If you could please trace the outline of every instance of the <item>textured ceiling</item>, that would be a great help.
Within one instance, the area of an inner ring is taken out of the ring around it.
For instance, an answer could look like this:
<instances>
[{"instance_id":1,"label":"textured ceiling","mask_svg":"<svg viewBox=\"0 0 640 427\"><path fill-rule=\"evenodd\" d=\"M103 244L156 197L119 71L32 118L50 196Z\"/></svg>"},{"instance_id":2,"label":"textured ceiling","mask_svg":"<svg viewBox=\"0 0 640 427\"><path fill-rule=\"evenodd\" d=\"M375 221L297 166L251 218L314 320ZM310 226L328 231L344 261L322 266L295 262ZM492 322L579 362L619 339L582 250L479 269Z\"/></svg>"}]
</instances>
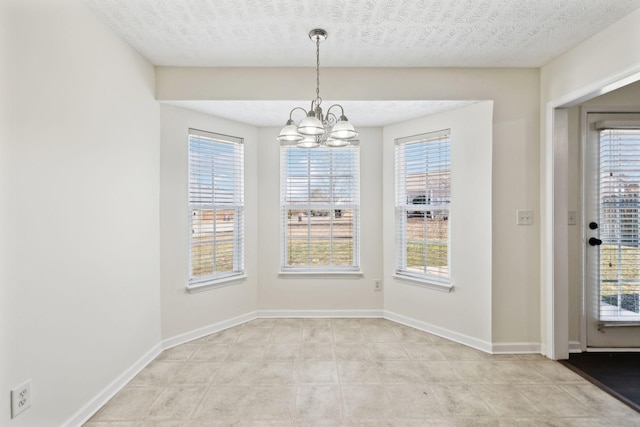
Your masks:
<instances>
[{"instance_id":1,"label":"textured ceiling","mask_svg":"<svg viewBox=\"0 0 640 427\"><path fill-rule=\"evenodd\" d=\"M376 67L539 67L640 7L640 0L81 0L121 37L156 66L266 67L315 66L315 48L307 33L314 28L324 28L330 34L320 49L321 66ZM464 106L458 101L343 102L350 119L358 126L379 126ZM281 126L288 116L289 110L300 102L236 101L183 101L172 103L183 107L259 126Z\"/></svg>"},{"instance_id":2,"label":"textured ceiling","mask_svg":"<svg viewBox=\"0 0 640 427\"><path fill-rule=\"evenodd\" d=\"M623 17L640 6L640 0L82 0L85 4L106 21L111 28L154 64L181 66L314 66L315 50L307 35L311 29L319 27L328 30L329 36L321 49L321 63L328 66L400 67L437 66L476 67L539 67Z\"/></svg>"}]
</instances>

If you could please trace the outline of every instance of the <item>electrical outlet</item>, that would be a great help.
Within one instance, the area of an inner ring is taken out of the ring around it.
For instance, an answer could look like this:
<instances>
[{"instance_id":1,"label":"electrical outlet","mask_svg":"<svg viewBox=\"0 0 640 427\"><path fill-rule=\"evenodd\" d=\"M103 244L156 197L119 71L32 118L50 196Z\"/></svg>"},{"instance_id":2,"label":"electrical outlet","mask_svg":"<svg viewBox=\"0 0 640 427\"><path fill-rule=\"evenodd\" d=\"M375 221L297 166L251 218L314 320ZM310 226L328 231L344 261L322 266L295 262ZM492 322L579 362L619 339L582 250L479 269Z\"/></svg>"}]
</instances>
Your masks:
<instances>
[{"instance_id":1,"label":"electrical outlet","mask_svg":"<svg viewBox=\"0 0 640 427\"><path fill-rule=\"evenodd\" d=\"M31 379L11 391L11 418L14 418L21 413L30 407L32 399L31 396Z\"/></svg>"},{"instance_id":2,"label":"electrical outlet","mask_svg":"<svg viewBox=\"0 0 640 427\"><path fill-rule=\"evenodd\" d=\"M532 225L533 223L533 211L531 210L518 210L517 213L517 225Z\"/></svg>"},{"instance_id":3,"label":"electrical outlet","mask_svg":"<svg viewBox=\"0 0 640 427\"><path fill-rule=\"evenodd\" d=\"M381 291L382 289L382 283L381 279L376 279L374 282L375 287L374 290L377 291Z\"/></svg>"}]
</instances>

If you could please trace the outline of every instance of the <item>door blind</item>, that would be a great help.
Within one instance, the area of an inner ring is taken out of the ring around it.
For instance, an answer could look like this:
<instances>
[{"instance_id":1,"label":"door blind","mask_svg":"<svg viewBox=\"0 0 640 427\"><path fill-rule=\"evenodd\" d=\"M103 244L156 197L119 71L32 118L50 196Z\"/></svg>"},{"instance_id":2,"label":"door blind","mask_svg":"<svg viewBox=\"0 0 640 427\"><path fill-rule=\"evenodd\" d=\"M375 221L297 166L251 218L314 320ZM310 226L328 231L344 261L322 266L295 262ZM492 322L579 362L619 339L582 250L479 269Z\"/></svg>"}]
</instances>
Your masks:
<instances>
[{"instance_id":1,"label":"door blind","mask_svg":"<svg viewBox=\"0 0 640 427\"><path fill-rule=\"evenodd\" d=\"M396 273L445 282L450 282L449 251L449 225L451 194L450 175L451 171L450 130L445 130L396 140L395 150L396 192L395 196L396 212Z\"/></svg>"},{"instance_id":2,"label":"door blind","mask_svg":"<svg viewBox=\"0 0 640 427\"><path fill-rule=\"evenodd\" d=\"M243 139L198 130L190 129L188 138L189 150L189 183L188 196L189 200L190 254L190 284L196 284L243 273L244 157Z\"/></svg>"},{"instance_id":3,"label":"door blind","mask_svg":"<svg viewBox=\"0 0 640 427\"><path fill-rule=\"evenodd\" d=\"M312 148L300 148L293 146L281 146L281 193L282 263L281 267L283 271L328 271L359 270L359 145L352 141L350 146L337 148L324 147Z\"/></svg>"},{"instance_id":4,"label":"door blind","mask_svg":"<svg viewBox=\"0 0 640 427\"><path fill-rule=\"evenodd\" d=\"M599 248L600 254L600 321L640 321L640 280L639 269L640 263L639 242L640 218L639 214L640 202L640 129L604 129L600 131L599 182L599 215L600 237L602 244Z\"/></svg>"}]
</instances>

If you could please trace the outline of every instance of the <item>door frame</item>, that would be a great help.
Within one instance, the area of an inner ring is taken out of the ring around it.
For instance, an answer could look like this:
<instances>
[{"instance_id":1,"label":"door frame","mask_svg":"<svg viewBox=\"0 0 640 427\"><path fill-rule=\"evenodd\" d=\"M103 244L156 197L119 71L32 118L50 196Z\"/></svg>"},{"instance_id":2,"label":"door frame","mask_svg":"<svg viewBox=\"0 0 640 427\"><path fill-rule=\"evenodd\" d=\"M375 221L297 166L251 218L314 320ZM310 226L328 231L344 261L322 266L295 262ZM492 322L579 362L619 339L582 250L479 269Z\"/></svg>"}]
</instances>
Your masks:
<instances>
[{"instance_id":1,"label":"door frame","mask_svg":"<svg viewBox=\"0 0 640 427\"><path fill-rule=\"evenodd\" d=\"M541 294L542 354L554 360L567 359L569 354L569 282L567 265L568 261L568 166L567 145L568 139L567 108L581 104L586 101L633 83L640 81L640 64L636 64L629 69L603 78L560 97L549 101L543 107L544 121L541 166L541 201L542 209L541 238L542 290ZM581 346L585 338L581 336Z\"/></svg>"}]
</instances>

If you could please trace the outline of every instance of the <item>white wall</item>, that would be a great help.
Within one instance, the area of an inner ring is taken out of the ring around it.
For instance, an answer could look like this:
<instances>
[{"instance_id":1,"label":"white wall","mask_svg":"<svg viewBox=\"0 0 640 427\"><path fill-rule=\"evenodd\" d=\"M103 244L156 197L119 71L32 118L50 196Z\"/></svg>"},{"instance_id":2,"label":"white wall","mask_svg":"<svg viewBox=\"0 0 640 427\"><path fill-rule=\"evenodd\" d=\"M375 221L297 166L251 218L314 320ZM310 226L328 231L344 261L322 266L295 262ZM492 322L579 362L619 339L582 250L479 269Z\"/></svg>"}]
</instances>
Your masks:
<instances>
[{"instance_id":1,"label":"white wall","mask_svg":"<svg viewBox=\"0 0 640 427\"><path fill-rule=\"evenodd\" d=\"M69 0L4 0L0 7L2 77L0 84L2 119L0 128L2 193L0 233L2 249L1 320L0 426L59 426L160 341L160 330L158 206L159 196L159 109L154 97L154 68L77 2ZM9 420L9 389L31 378L33 406L17 418Z\"/></svg>"},{"instance_id":2,"label":"white wall","mask_svg":"<svg viewBox=\"0 0 640 427\"><path fill-rule=\"evenodd\" d=\"M485 101L460 109L385 127L384 132L383 162L384 192L384 235L385 309L451 332L490 344L492 337L491 323L492 267L492 125L493 103ZM395 268L395 239L394 140L404 137L441 130L451 128L451 185L452 197L450 216L450 239L451 279L454 289L450 294L410 284L392 278Z\"/></svg>"},{"instance_id":3,"label":"white wall","mask_svg":"<svg viewBox=\"0 0 640 427\"><path fill-rule=\"evenodd\" d=\"M361 238L360 243L361 252L360 261L363 276L351 278L337 277L279 277L281 240L280 235L280 209L279 144L276 140L280 128L261 128L259 132L259 162L258 166L259 186L259 222L258 229L259 273L260 277L258 307L262 310L359 310L373 309L382 312L382 292L374 291L374 279L382 279L382 176L380 172L382 168L382 130L378 128L358 128L360 143Z\"/></svg>"},{"instance_id":4,"label":"white wall","mask_svg":"<svg viewBox=\"0 0 640 427\"><path fill-rule=\"evenodd\" d=\"M542 108L549 101L573 95L580 96L586 95L583 89L590 87L595 83L602 81L613 81L639 71L637 66L640 62L640 51L636 48L640 42L640 8L547 64L541 68L541 84Z\"/></svg>"},{"instance_id":5,"label":"white wall","mask_svg":"<svg viewBox=\"0 0 640 427\"><path fill-rule=\"evenodd\" d=\"M160 205L161 277L162 289L162 337L166 339L255 311L257 302L258 264L257 246L258 226L258 146L257 129L251 126L168 105L161 105L161 137L160 186L161 190ZM197 293L188 293L186 289L189 275L188 208L188 148L187 137L189 128L197 129L244 138L245 148L245 270L248 278L238 283Z\"/></svg>"},{"instance_id":6,"label":"white wall","mask_svg":"<svg viewBox=\"0 0 640 427\"><path fill-rule=\"evenodd\" d=\"M16 233L13 229L12 225L16 211L9 208L7 202L14 193L8 180L12 177L9 172L11 162L9 158L11 151L9 132L9 116L11 109L8 97L0 96L0 236L0 296L0 386L5 390L10 381L9 374L9 352L4 350L9 340L11 330L9 313L12 304L9 302L7 284L11 283L12 274L9 270L14 252L13 245L8 242L16 240ZM9 47L7 41L9 22L8 3L4 2L0 4L0 90L4 91L11 71L9 67L10 63L8 56ZM10 413L5 401L2 408L0 405L0 420L5 422ZM3 394L7 396L6 390Z\"/></svg>"}]
</instances>

